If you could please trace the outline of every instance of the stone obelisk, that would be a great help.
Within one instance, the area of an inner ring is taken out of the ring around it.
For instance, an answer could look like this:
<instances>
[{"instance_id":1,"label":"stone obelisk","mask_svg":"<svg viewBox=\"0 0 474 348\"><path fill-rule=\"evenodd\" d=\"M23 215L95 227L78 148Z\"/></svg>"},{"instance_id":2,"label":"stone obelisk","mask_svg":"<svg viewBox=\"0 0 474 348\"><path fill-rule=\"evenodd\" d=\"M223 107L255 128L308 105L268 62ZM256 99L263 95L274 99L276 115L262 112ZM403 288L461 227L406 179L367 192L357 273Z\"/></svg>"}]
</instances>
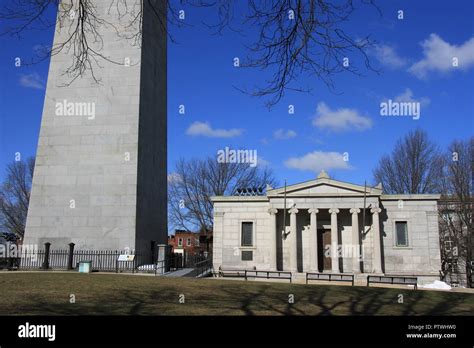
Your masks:
<instances>
[{"instance_id":1,"label":"stone obelisk","mask_svg":"<svg viewBox=\"0 0 474 348\"><path fill-rule=\"evenodd\" d=\"M167 57L166 0L143 1L143 17L134 24L141 26L141 34L136 41L130 37L135 33L123 15L125 11L139 11L141 0L126 0L127 8L122 0L110 6L111 0L93 0L94 13L105 22L95 24L100 40L90 32L85 33L88 43L106 59L100 59L96 65L91 57L94 78L89 70L72 82L73 75L66 72L74 61L75 47L65 48L51 58L26 227L24 244L37 244L41 248L45 242L50 242L53 249L66 249L69 243L75 243L76 249L133 249L149 254L152 245L166 243L167 239ZM77 9L71 8L71 15L57 20L54 45L64 43L70 36ZM65 11L61 3L58 11Z\"/></svg>"}]
</instances>

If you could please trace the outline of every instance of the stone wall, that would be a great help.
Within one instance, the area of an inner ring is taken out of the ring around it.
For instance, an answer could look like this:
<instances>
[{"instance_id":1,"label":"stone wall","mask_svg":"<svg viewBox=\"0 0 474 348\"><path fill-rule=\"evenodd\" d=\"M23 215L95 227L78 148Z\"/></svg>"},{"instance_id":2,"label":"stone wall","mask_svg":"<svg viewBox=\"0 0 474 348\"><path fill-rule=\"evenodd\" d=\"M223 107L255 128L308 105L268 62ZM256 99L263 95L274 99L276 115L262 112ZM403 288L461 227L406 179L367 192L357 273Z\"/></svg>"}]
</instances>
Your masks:
<instances>
[{"instance_id":1,"label":"stone wall","mask_svg":"<svg viewBox=\"0 0 474 348\"><path fill-rule=\"evenodd\" d=\"M382 237L382 265L386 274L395 274L416 275L427 280L436 279L440 268L440 258L436 200L405 200L401 208L397 200L387 199L381 201L380 230ZM269 269L270 246L271 220L268 208L278 206L273 200L266 202L247 202L239 201L216 202L214 206L215 210L214 231L214 265L217 269L221 265L226 268L246 268ZM298 207L297 224L298 270L305 272L309 271L309 227L310 223L307 209ZM363 248L362 273L373 273L374 229L370 209L366 209L365 231L361 241ZM242 221L254 221L256 228L256 237L253 261L240 261L240 225ZM338 217L339 241L344 245L352 245L352 226L351 215L347 206L358 202L350 197L342 204ZM409 247L395 247L394 221L408 221ZM277 243L278 266L279 270L288 270L290 262L290 248L288 240L282 240ZM318 228L330 229L330 215L326 208L320 208L318 215ZM283 210L279 208L277 216L277 238L280 238L283 230ZM352 258L347 257L341 260L342 271L352 273ZM286 231L290 232L290 213L286 219ZM362 230L362 209L358 216L360 230ZM380 204L372 201L372 207Z\"/></svg>"},{"instance_id":2,"label":"stone wall","mask_svg":"<svg viewBox=\"0 0 474 348\"><path fill-rule=\"evenodd\" d=\"M397 200L382 200L382 206L387 212L386 218L381 218L381 222L383 226L383 255L385 267L385 273L394 274L424 275L429 276L439 277L439 271L441 267L440 254L438 217L437 208L437 202L433 200L404 200L401 206ZM395 240L395 221L408 221L408 239L409 243L408 247L397 247Z\"/></svg>"},{"instance_id":3,"label":"stone wall","mask_svg":"<svg viewBox=\"0 0 474 348\"><path fill-rule=\"evenodd\" d=\"M216 203L214 208L213 253L213 265L216 270L222 265L226 268L245 269L251 269L255 267L260 270L269 269L270 259L270 215L268 211L269 206L267 202L248 202L244 203L236 202L231 203ZM254 222L255 235L254 244L254 248L241 248L241 223L244 221L250 221ZM241 261L241 250L253 250L253 261Z\"/></svg>"}]
</instances>

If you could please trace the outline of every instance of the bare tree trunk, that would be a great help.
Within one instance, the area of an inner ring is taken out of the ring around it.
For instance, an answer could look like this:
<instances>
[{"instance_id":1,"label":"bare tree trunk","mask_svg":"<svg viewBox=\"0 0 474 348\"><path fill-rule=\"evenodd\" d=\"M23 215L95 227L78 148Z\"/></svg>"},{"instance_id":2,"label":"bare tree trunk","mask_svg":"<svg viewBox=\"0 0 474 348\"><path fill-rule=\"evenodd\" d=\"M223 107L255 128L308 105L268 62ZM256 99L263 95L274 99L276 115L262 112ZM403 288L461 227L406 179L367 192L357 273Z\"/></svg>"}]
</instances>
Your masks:
<instances>
[{"instance_id":1,"label":"bare tree trunk","mask_svg":"<svg viewBox=\"0 0 474 348\"><path fill-rule=\"evenodd\" d=\"M25 161L14 161L7 166L6 174L6 178L0 187L0 223L10 237L13 236L21 243L23 239L30 195L34 166L34 158L29 158Z\"/></svg>"}]
</instances>

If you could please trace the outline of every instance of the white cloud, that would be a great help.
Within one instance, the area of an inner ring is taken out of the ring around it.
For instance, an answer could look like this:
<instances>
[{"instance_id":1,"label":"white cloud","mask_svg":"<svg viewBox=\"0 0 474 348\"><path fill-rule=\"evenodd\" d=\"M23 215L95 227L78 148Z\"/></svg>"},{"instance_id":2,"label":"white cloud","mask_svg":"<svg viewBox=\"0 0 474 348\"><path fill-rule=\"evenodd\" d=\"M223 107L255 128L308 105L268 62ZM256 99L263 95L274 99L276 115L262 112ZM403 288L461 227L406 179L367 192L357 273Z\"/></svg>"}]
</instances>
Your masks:
<instances>
[{"instance_id":1,"label":"white cloud","mask_svg":"<svg viewBox=\"0 0 474 348\"><path fill-rule=\"evenodd\" d=\"M201 122L197 121L192 123L188 129L187 128L186 134L194 136L200 136L220 138L229 138L239 136L244 132L240 129L213 129L209 123Z\"/></svg>"},{"instance_id":2,"label":"white cloud","mask_svg":"<svg viewBox=\"0 0 474 348\"><path fill-rule=\"evenodd\" d=\"M261 167L269 167L271 164L271 162L267 161L267 160L260 156L258 156L257 165Z\"/></svg>"},{"instance_id":3,"label":"white cloud","mask_svg":"<svg viewBox=\"0 0 474 348\"><path fill-rule=\"evenodd\" d=\"M370 118L360 115L357 110L353 109L343 108L332 110L324 103L322 102L317 105L317 113L312 123L315 126L322 129L326 128L337 132L351 130L362 131L372 127L372 121Z\"/></svg>"},{"instance_id":4,"label":"white cloud","mask_svg":"<svg viewBox=\"0 0 474 348\"><path fill-rule=\"evenodd\" d=\"M374 52L377 59L384 65L393 69L399 68L404 66L407 64L407 60L403 58L398 55L394 48L388 45L381 44L376 46Z\"/></svg>"},{"instance_id":5,"label":"white cloud","mask_svg":"<svg viewBox=\"0 0 474 348\"><path fill-rule=\"evenodd\" d=\"M457 69L466 70L474 65L474 37L468 40L461 45L453 45L445 41L436 34L432 33L428 38L420 44L422 45L424 58L413 64L409 69L409 71L419 78L425 78L430 71L445 73ZM457 58L458 62L458 67L453 67L453 58Z\"/></svg>"},{"instance_id":6,"label":"white cloud","mask_svg":"<svg viewBox=\"0 0 474 348\"><path fill-rule=\"evenodd\" d=\"M410 88L406 88L404 92L396 96L393 100L396 102L419 102L421 106L425 106L429 105L431 100L429 98L425 97L417 98L413 98L413 93L411 89Z\"/></svg>"},{"instance_id":7,"label":"white cloud","mask_svg":"<svg viewBox=\"0 0 474 348\"><path fill-rule=\"evenodd\" d=\"M20 85L27 88L42 89L43 89L43 84L40 77L38 73L33 73L29 74L22 74L20 77L20 82L19 80Z\"/></svg>"},{"instance_id":8,"label":"white cloud","mask_svg":"<svg viewBox=\"0 0 474 348\"><path fill-rule=\"evenodd\" d=\"M177 173L171 173L167 175L167 182L169 183L178 182L182 181L182 177Z\"/></svg>"},{"instance_id":9,"label":"white cloud","mask_svg":"<svg viewBox=\"0 0 474 348\"><path fill-rule=\"evenodd\" d=\"M313 172L318 173L322 170L328 171L332 169L340 169L347 170L352 168L347 161L344 161L344 155L340 153L336 152L329 152L315 151L305 155L301 157L294 157L289 159L284 162L285 166L289 168L303 170L308 170Z\"/></svg>"},{"instance_id":10,"label":"white cloud","mask_svg":"<svg viewBox=\"0 0 474 348\"><path fill-rule=\"evenodd\" d=\"M297 133L295 131L291 130L277 129L273 134L274 138L278 140L285 140L290 139L296 137Z\"/></svg>"}]
</instances>

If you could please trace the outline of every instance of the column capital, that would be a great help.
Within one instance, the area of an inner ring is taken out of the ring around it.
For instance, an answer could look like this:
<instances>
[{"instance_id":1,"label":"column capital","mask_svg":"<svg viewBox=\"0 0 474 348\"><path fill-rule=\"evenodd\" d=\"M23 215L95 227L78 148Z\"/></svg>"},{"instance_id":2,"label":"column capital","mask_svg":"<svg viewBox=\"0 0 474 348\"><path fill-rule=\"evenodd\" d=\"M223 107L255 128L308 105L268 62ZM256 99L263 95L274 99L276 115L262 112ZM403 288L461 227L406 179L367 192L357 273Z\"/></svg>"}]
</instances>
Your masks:
<instances>
[{"instance_id":1,"label":"column capital","mask_svg":"<svg viewBox=\"0 0 474 348\"><path fill-rule=\"evenodd\" d=\"M308 213L312 214L316 214L319 213L319 209L315 208L310 208L308 211Z\"/></svg>"},{"instance_id":2,"label":"column capital","mask_svg":"<svg viewBox=\"0 0 474 348\"><path fill-rule=\"evenodd\" d=\"M351 208L350 211L351 214L356 214L360 213L361 210L358 208Z\"/></svg>"},{"instance_id":3,"label":"column capital","mask_svg":"<svg viewBox=\"0 0 474 348\"><path fill-rule=\"evenodd\" d=\"M295 207L294 207L290 209L289 212L291 214L297 214L299 210Z\"/></svg>"},{"instance_id":4,"label":"column capital","mask_svg":"<svg viewBox=\"0 0 474 348\"><path fill-rule=\"evenodd\" d=\"M339 209L335 208L331 208L330 210L329 208L329 213L332 214L337 214L339 213Z\"/></svg>"},{"instance_id":5,"label":"column capital","mask_svg":"<svg viewBox=\"0 0 474 348\"><path fill-rule=\"evenodd\" d=\"M370 213L376 214L380 213L382 211L381 208L377 207L372 208L370 211L372 212Z\"/></svg>"},{"instance_id":6,"label":"column capital","mask_svg":"<svg viewBox=\"0 0 474 348\"><path fill-rule=\"evenodd\" d=\"M278 210L279 209L274 208L270 208L269 207L268 212L270 215L274 215L277 214Z\"/></svg>"}]
</instances>

